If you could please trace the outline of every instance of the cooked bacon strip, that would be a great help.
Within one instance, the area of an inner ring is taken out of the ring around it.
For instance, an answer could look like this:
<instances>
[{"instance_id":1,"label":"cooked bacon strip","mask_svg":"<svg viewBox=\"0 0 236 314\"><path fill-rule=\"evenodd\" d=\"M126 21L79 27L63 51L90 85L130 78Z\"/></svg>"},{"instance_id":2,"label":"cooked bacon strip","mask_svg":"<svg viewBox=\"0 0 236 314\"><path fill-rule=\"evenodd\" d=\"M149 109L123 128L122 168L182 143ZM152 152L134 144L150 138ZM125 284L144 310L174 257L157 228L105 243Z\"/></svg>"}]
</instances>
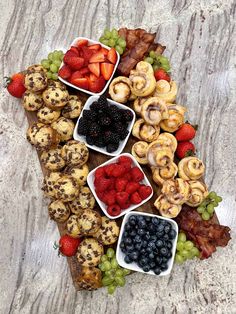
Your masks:
<instances>
[{"instance_id":1,"label":"cooked bacon strip","mask_svg":"<svg viewBox=\"0 0 236 314\"><path fill-rule=\"evenodd\" d=\"M159 55L163 54L163 53L166 48L166 46L162 46L161 44L157 43L153 43L149 48L148 52L153 51L154 51Z\"/></svg>"}]
</instances>

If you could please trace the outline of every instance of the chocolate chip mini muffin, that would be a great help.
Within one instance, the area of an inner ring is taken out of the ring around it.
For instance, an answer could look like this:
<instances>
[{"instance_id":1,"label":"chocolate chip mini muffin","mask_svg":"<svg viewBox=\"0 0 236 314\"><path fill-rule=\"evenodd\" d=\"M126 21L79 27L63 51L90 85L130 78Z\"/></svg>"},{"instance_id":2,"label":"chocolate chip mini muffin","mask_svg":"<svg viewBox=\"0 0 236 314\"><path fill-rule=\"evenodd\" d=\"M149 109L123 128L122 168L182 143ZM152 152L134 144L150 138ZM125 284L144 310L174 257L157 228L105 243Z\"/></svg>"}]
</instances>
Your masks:
<instances>
[{"instance_id":1,"label":"chocolate chip mini muffin","mask_svg":"<svg viewBox=\"0 0 236 314\"><path fill-rule=\"evenodd\" d=\"M78 216L78 222L80 229L82 235L85 236L86 234L86 236L95 234L99 229L101 225L102 222L101 217L99 213L93 210L88 209L84 209Z\"/></svg>"},{"instance_id":2,"label":"chocolate chip mini muffin","mask_svg":"<svg viewBox=\"0 0 236 314\"><path fill-rule=\"evenodd\" d=\"M61 109L68 103L69 99L69 94L67 90L64 90L58 87L56 87L50 86L52 87L48 87L43 93L43 99L45 103L46 106L54 110L59 110Z\"/></svg>"},{"instance_id":3,"label":"chocolate chip mini muffin","mask_svg":"<svg viewBox=\"0 0 236 314\"><path fill-rule=\"evenodd\" d=\"M40 161L43 163L45 168L51 171L57 171L62 169L65 165L65 161L62 156L62 150L59 146L58 148L48 150L43 152L40 157Z\"/></svg>"},{"instance_id":4,"label":"chocolate chip mini muffin","mask_svg":"<svg viewBox=\"0 0 236 314\"><path fill-rule=\"evenodd\" d=\"M72 213L77 214L78 214L85 209L93 209L95 205L95 199L91 191L88 187L82 186L81 188L80 186L80 191L78 197L76 197L73 201L68 203L68 205Z\"/></svg>"},{"instance_id":5,"label":"chocolate chip mini muffin","mask_svg":"<svg viewBox=\"0 0 236 314\"><path fill-rule=\"evenodd\" d=\"M66 228L69 235L75 238L77 238L81 236L80 228L78 222L78 216L76 215L71 215L67 221Z\"/></svg>"},{"instance_id":6,"label":"chocolate chip mini muffin","mask_svg":"<svg viewBox=\"0 0 236 314\"><path fill-rule=\"evenodd\" d=\"M56 183L58 179L62 177L62 173L58 172L51 172L51 173L44 177L44 179L42 189L43 190L45 195L51 198L55 198L55 190L54 186Z\"/></svg>"},{"instance_id":7,"label":"chocolate chip mini muffin","mask_svg":"<svg viewBox=\"0 0 236 314\"><path fill-rule=\"evenodd\" d=\"M35 111L39 110L42 106L43 104L43 100L41 95L39 94L33 93L29 91L26 91L23 96L22 103L25 110L30 111Z\"/></svg>"},{"instance_id":8,"label":"chocolate chip mini muffin","mask_svg":"<svg viewBox=\"0 0 236 314\"><path fill-rule=\"evenodd\" d=\"M77 97L79 96L74 95L70 95L69 97L69 101L66 106L62 109L62 116L65 116L63 117L73 119L79 117L80 114L82 109L82 101Z\"/></svg>"},{"instance_id":9,"label":"chocolate chip mini muffin","mask_svg":"<svg viewBox=\"0 0 236 314\"><path fill-rule=\"evenodd\" d=\"M85 164L81 166L75 166L67 167L65 170L66 173L71 175L77 182L80 186L81 186L85 185L87 181L87 177L89 172L89 169L87 164Z\"/></svg>"},{"instance_id":10,"label":"chocolate chip mini muffin","mask_svg":"<svg viewBox=\"0 0 236 314\"><path fill-rule=\"evenodd\" d=\"M68 165L74 165L81 166L87 162L89 156L89 152L87 147L86 147L85 143L72 140L63 145L62 152L63 157Z\"/></svg>"},{"instance_id":11,"label":"chocolate chip mini muffin","mask_svg":"<svg viewBox=\"0 0 236 314\"><path fill-rule=\"evenodd\" d=\"M96 266L99 264L101 257L104 253L104 250L102 244L97 241L96 239L92 238L85 238L81 243L78 248L77 253L77 259L79 263L83 266Z\"/></svg>"},{"instance_id":12,"label":"chocolate chip mini muffin","mask_svg":"<svg viewBox=\"0 0 236 314\"><path fill-rule=\"evenodd\" d=\"M65 202L69 202L74 200L74 199L78 197L79 191L79 187L76 181L73 177L69 175L63 174L56 182L54 186L55 190L55 198L58 199L59 199Z\"/></svg>"},{"instance_id":13,"label":"chocolate chip mini muffin","mask_svg":"<svg viewBox=\"0 0 236 314\"><path fill-rule=\"evenodd\" d=\"M52 87L59 88L62 90L67 90L65 83L64 85L61 81L55 80L57 81L53 80L48 80L48 87Z\"/></svg>"},{"instance_id":14,"label":"chocolate chip mini muffin","mask_svg":"<svg viewBox=\"0 0 236 314\"><path fill-rule=\"evenodd\" d=\"M49 149L57 146L60 140L60 136L58 134L51 126L42 124L43 123L35 123L27 129L27 139L36 149L41 150Z\"/></svg>"},{"instance_id":15,"label":"chocolate chip mini muffin","mask_svg":"<svg viewBox=\"0 0 236 314\"><path fill-rule=\"evenodd\" d=\"M28 67L26 71L27 71L28 75L30 73L40 72L43 71L41 72L46 72L45 68L41 65L39 64L34 64L36 65L32 65Z\"/></svg>"},{"instance_id":16,"label":"chocolate chip mini muffin","mask_svg":"<svg viewBox=\"0 0 236 314\"><path fill-rule=\"evenodd\" d=\"M102 274L100 270L98 268L94 267L88 267L82 266L80 271L78 277L77 276L74 282L76 289L81 290L94 290L100 288L102 285Z\"/></svg>"},{"instance_id":17,"label":"chocolate chip mini muffin","mask_svg":"<svg viewBox=\"0 0 236 314\"><path fill-rule=\"evenodd\" d=\"M44 90L47 86L47 76L45 72L41 71L39 72L34 72L26 73L25 77L25 81L24 84L26 89L32 92L40 92Z\"/></svg>"},{"instance_id":18,"label":"chocolate chip mini muffin","mask_svg":"<svg viewBox=\"0 0 236 314\"><path fill-rule=\"evenodd\" d=\"M45 124L50 124L54 122L59 118L61 113L60 111L56 111L49 108L45 106L41 108L40 108L38 112L37 113L37 117L39 121Z\"/></svg>"},{"instance_id":19,"label":"chocolate chip mini muffin","mask_svg":"<svg viewBox=\"0 0 236 314\"><path fill-rule=\"evenodd\" d=\"M73 121L69 119L62 117L56 121L51 124L52 128L56 130L59 134L61 138L61 141L67 141L71 139L73 135L74 128L75 126Z\"/></svg>"},{"instance_id":20,"label":"chocolate chip mini muffin","mask_svg":"<svg viewBox=\"0 0 236 314\"><path fill-rule=\"evenodd\" d=\"M102 218L102 224L99 230L93 236L98 239L101 243L105 245L109 245L114 243L116 242L119 235L119 228L117 224L114 220L110 220L110 219L104 216Z\"/></svg>"},{"instance_id":21,"label":"chocolate chip mini muffin","mask_svg":"<svg viewBox=\"0 0 236 314\"><path fill-rule=\"evenodd\" d=\"M48 212L51 219L59 223L63 223L64 222L68 219L70 215L70 211L68 207L67 207L65 203L64 203L60 200L56 200L52 202L51 202L48 207Z\"/></svg>"}]
</instances>

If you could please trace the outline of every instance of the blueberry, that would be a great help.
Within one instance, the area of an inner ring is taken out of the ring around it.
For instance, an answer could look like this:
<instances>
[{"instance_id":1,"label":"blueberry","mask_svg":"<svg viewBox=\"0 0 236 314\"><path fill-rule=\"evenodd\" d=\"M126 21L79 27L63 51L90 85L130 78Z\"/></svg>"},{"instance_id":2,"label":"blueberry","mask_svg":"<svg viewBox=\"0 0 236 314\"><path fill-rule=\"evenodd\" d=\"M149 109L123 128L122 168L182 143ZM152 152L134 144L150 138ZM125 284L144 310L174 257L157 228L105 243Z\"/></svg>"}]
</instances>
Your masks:
<instances>
[{"instance_id":1,"label":"blueberry","mask_svg":"<svg viewBox=\"0 0 236 314\"><path fill-rule=\"evenodd\" d=\"M171 228L170 224L166 225L165 224L164 231L167 235L170 231L171 229Z\"/></svg>"},{"instance_id":2,"label":"blueberry","mask_svg":"<svg viewBox=\"0 0 236 314\"><path fill-rule=\"evenodd\" d=\"M153 248L153 251L154 255L158 255L159 254L159 250L157 248Z\"/></svg>"},{"instance_id":3,"label":"blueberry","mask_svg":"<svg viewBox=\"0 0 236 314\"><path fill-rule=\"evenodd\" d=\"M168 267L167 263L162 263L160 266L161 270L164 271L168 269Z\"/></svg>"},{"instance_id":4,"label":"blueberry","mask_svg":"<svg viewBox=\"0 0 236 314\"><path fill-rule=\"evenodd\" d=\"M166 247L162 247L161 249L160 247L160 254L164 257L168 255L168 249Z\"/></svg>"},{"instance_id":5,"label":"blueberry","mask_svg":"<svg viewBox=\"0 0 236 314\"><path fill-rule=\"evenodd\" d=\"M139 255L137 251L134 251L129 254L131 255L129 255L132 260L135 261L138 259Z\"/></svg>"},{"instance_id":6,"label":"blueberry","mask_svg":"<svg viewBox=\"0 0 236 314\"><path fill-rule=\"evenodd\" d=\"M146 257L142 257L139 261L140 265L143 266L147 265L148 263L148 259Z\"/></svg>"},{"instance_id":7,"label":"blueberry","mask_svg":"<svg viewBox=\"0 0 236 314\"><path fill-rule=\"evenodd\" d=\"M156 275L160 275L161 271L160 267L157 267L153 269L153 270Z\"/></svg>"},{"instance_id":8,"label":"blueberry","mask_svg":"<svg viewBox=\"0 0 236 314\"><path fill-rule=\"evenodd\" d=\"M152 249L156 247L155 241L151 240L153 241L149 241L148 243L148 247L151 247Z\"/></svg>"},{"instance_id":9,"label":"blueberry","mask_svg":"<svg viewBox=\"0 0 236 314\"><path fill-rule=\"evenodd\" d=\"M170 249L172 249L173 245L171 241L167 241L166 243L166 247Z\"/></svg>"},{"instance_id":10,"label":"blueberry","mask_svg":"<svg viewBox=\"0 0 236 314\"><path fill-rule=\"evenodd\" d=\"M156 264L159 265L161 265L163 260L163 258L159 256L157 256L155 260L156 260Z\"/></svg>"},{"instance_id":11,"label":"blueberry","mask_svg":"<svg viewBox=\"0 0 236 314\"><path fill-rule=\"evenodd\" d=\"M150 227L148 228L149 232L153 235L156 234L156 226L152 224L148 226Z\"/></svg>"},{"instance_id":12,"label":"blueberry","mask_svg":"<svg viewBox=\"0 0 236 314\"><path fill-rule=\"evenodd\" d=\"M128 244L132 244L132 239L128 237L125 237L127 238L123 238L125 239L123 240L126 245Z\"/></svg>"},{"instance_id":13,"label":"blueberry","mask_svg":"<svg viewBox=\"0 0 236 314\"><path fill-rule=\"evenodd\" d=\"M121 250L123 253L126 253L126 248L124 247L122 247Z\"/></svg>"},{"instance_id":14,"label":"blueberry","mask_svg":"<svg viewBox=\"0 0 236 314\"><path fill-rule=\"evenodd\" d=\"M126 251L129 253L133 251L134 249L134 245L132 244L128 244L130 245L126 245Z\"/></svg>"},{"instance_id":15,"label":"blueberry","mask_svg":"<svg viewBox=\"0 0 236 314\"><path fill-rule=\"evenodd\" d=\"M144 255L147 254L146 249L145 248L141 248L140 253Z\"/></svg>"},{"instance_id":16,"label":"blueberry","mask_svg":"<svg viewBox=\"0 0 236 314\"><path fill-rule=\"evenodd\" d=\"M158 239L162 239L164 235L164 230L162 231L160 231L156 233L156 235Z\"/></svg>"},{"instance_id":17,"label":"blueberry","mask_svg":"<svg viewBox=\"0 0 236 314\"><path fill-rule=\"evenodd\" d=\"M145 234L143 238L146 240L149 240L151 236L150 236L149 232Z\"/></svg>"},{"instance_id":18,"label":"blueberry","mask_svg":"<svg viewBox=\"0 0 236 314\"><path fill-rule=\"evenodd\" d=\"M137 230L139 229L139 228L138 224L137 224L133 227Z\"/></svg>"},{"instance_id":19,"label":"blueberry","mask_svg":"<svg viewBox=\"0 0 236 314\"><path fill-rule=\"evenodd\" d=\"M153 217L152 219L152 223L157 226L160 222L160 221L157 217Z\"/></svg>"},{"instance_id":20,"label":"blueberry","mask_svg":"<svg viewBox=\"0 0 236 314\"><path fill-rule=\"evenodd\" d=\"M138 229L137 233L141 236L143 236L145 234L145 230L141 228L139 229Z\"/></svg>"},{"instance_id":21,"label":"blueberry","mask_svg":"<svg viewBox=\"0 0 236 314\"><path fill-rule=\"evenodd\" d=\"M135 249L139 251L140 249L141 251L142 245L141 241L140 243L135 243L134 248L135 246Z\"/></svg>"},{"instance_id":22,"label":"blueberry","mask_svg":"<svg viewBox=\"0 0 236 314\"><path fill-rule=\"evenodd\" d=\"M144 272L149 272L150 270L150 266L148 265L144 265L146 266L142 266L144 267L142 268Z\"/></svg>"},{"instance_id":23,"label":"blueberry","mask_svg":"<svg viewBox=\"0 0 236 314\"><path fill-rule=\"evenodd\" d=\"M164 231L164 227L163 223L160 223L157 227L157 232L161 232Z\"/></svg>"},{"instance_id":24,"label":"blueberry","mask_svg":"<svg viewBox=\"0 0 236 314\"><path fill-rule=\"evenodd\" d=\"M139 228L145 228L146 226L146 221L144 220L140 220L138 223Z\"/></svg>"},{"instance_id":25,"label":"blueberry","mask_svg":"<svg viewBox=\"0 0 236 314\"><path fill-rule=\"evenodd\" d=\"M172 239L170 240L175 239L177 233L176 232L174 229L171 229L169 233L169 239Z\"/></svg>"},{"instance_id":26,"label":"blueberry","mask_svg":"<svg viewBox=\"0 0 236 314\"><path fill-rule=\"evenodd\" d=\"M125 244L122 240L120 243L120 248L124 248L125 246Z\"/></svg>"},{"instance_id":27,"label":"blueberry","mask_svg":"<svg viewBox=\"0 0 236 314\"><path fill-rule=\"evenodd\" d=\"M131 226L132 224L134 226L136 224L137 220L135 215L131 215L129 218L129 222Z\"/></svg>"},{"instance_id":28,"label":"blueberry","mask_svg":"<svg viewBox=\"0 0 236 314\"><path fill-rule=\"evenodd\" d=\"M148 246L148 242L145 240L143 240L142 243L142 247L145 248Z\"/></svg>"},{"instance_id":29,"label":"blueberry","mask_svg":"<svg viewBox=\"0 0 236 314\"><path fill-rule=\"evenodd\" d=\"M140 243L142 240L140 236L141 235L136 235L134 239L135 244L136 243Z\"/></svg>"},{"instance_id":30,"label":"blueberry","mask_svg":"<svg viewBox=\"0 0 236 314\"><path fill-rule=\"evenodd\" d=\"M155 235L151 235L150 240L157 241L157 236Z\"/></svg>"},{"instance_id":31,"label":"blueberry","mask_svg":"<svg viewBox=\"0 0 236 314\"><path fill-rule=\"evenodd\" d=\"M156 263L153 261L152 260L149 264L150 268L152 269L156 267Z\"/></svg>"},{"instance_id":32,"label":"blueberry","mask_svg":"<svg viewBox=\"0 0 236 314\"><path fill-rule=\"evenodd\" d=\"M124 230L123 237L124 238L125 238L129 236L129 232L125 231Z\"/></svg>"},{"instance_id":33,"label":"blueberry","mask_svg":"<svg viewBox=\"0 0 236 314\"><path fill-rule=\"evenodd\" d=\"M125 231L130 231L132 228L130 224L128 223L126 223L125 227Z\"/></svg>"},{"instance_id":34,"label":"blueberry","mask_svg":"<svg viewBox=\"0 0 236 314\"><path fill-rule=\"evenodd\" d=\"M163 241L159 239L160 240L155 241L157 242L155 243L157 248L162 248L164 246L164 242Z\"/></svg>"},{"instance_id":35,"label":"blueberry","mask_svg":"<svg viewBox=\"0 0 236 314\"><path fill-rule=\"evenodd\" d=\"M162 263L167 263L168 261L168 257L162 257Z\"/></svg>"},{"instance_id":36,"label":"blueberry","mask_svg":"<svg viewBox=\"0 0 236 314\"><path fill-rule=\"evenodd\" d=\"M151 221L151 217L147 216L146 215L145 219L147 223Z\"/></svg>"},{"instance_id":37,"label":"blueberry","mask_svg":"<svg viewBox=\"0 0 236 314\"><path fill-rule=\"evenodd\" d=\"M167 258L171 258L172 256L172 252L170 251L168 251Z\"/></svg>"},{"instance_id":38,"label":"blueberry","mask_svg":"<svg viewBox=\"0 0 236 314\"><path fill-rule=\"evenodd\" d=\"M155 256L152 251L148 256L149 259L153 260L155 257Z\"/></svg>"},{"instance_id":39,"label":"blueberry","mask_svg":"<svg viewBox=\"0 0 236 314\"><path fill-rule=\"evenodd\" d=\"M124 259L124 261L128 264L132 263L132 261L129 255L126 255Z\"/></svg>"},{"instance_id":40,"label":"blueberry","mask_svg":"<svg viewBox=\"0 0 236 314\"><path fill-rule=\"evenodd\" d=\"M167 240L165 241L169 240L169 235L168 234L164 234L163 236L163 240Z\"/></svg>"},{"instance_id":41,"label":"blueberry","mask_svg":"<svg viewBox=\"0 0 236 314\"><path fill-rule=\"evenodd\" d=\"M153 249L151 247L147 247L146 250L147 253L149 253L153 252Z\"/></svg>"},{"instance_id":42,"label":"blueberry","mask_svg":"<svg viewBox=\"0 0 236 314\"><path fill-rule=\"evenodd\" d=\"M129 234L131 237L135 237L137 233L135 229L134 229L132 230L131 230Z\"/></svg>"}]
</instances>

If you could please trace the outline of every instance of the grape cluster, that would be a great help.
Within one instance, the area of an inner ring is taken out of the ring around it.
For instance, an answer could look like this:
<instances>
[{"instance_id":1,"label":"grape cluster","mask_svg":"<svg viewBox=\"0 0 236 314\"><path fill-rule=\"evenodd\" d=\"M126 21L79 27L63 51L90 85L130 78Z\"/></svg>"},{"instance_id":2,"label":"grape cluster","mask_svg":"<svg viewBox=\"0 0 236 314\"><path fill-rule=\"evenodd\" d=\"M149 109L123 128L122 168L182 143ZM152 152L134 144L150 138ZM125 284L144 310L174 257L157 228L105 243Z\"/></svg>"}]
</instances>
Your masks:
<instances>
[{"instance_id":1,"label":"grape cluster","mask_svg":"<svg viewBox=\"0 0 236 314\"><path fill-rule=\"evenodd\" d=\"M218 196L214 191L210 192L205 200L201 203L197 209L197 211L200 215L201 214L202 219L206 221L210 219L213 215L215 210L215 206L216 208L222 200L222 197Z\"/></svg>"},{"instance_id":2,"label":"grape cluster","mask_svg":"<svg viewBox=\"0 0 236 314\"><path fill-rule=\"evenodd\" d=\"M178 235L177 245L177 249L175 257L175 262L180 264L187 260L187 259L191 259L195 257L199 257L199 253L200 253L197 247L195 247L193 242L188 240L187 241L186 235L184 232L180 232Z\"/></svg>"},{"instance_id":3,"label":"grape cluster","mask_svg":"<svg viewBox=\"0 0 236 314\"><path fill-rule=\"evenodd\" d=\"M154 71L155 71L160 68L161 68L167 72L171 71L170 70L170 66L168 58L164 56L160 55L159 55L154 51L150 51L149 54L144 60L152 65Z\"/></svg>"},{"instance_id":4,"label":"grape cluster","mask_svg":"<svg viewBox=\"0 0 236 314\"><path fill-rule=\"evenodd\" d=\"M105 254L101 257L101 261L99 265L98 266L102 273L102 282L103 286L107 286L107 290L109 294L113 294L117 286L123 287L125 284L125 279L124 277L130 273L130 270L120 267L117 262L114 249L110 248L108 248L106 254Z\"/></svg>"},{"instance_id":5,"label":"grape cluster","mask_svg":"<svg viewBox=\"0 0 236 314\"><path fill-rule=\"evenodd\" d=\"M105 29L103 34L99 39L100 42L105 45L110 47L114 47L119 54L122 55L125 50L126 46L126 42L124 38L120 37L117 30L113 28L111 31L109 29Z\"/></svg>"},{"instance_id":6,"label":"grape cluster","mask_svg":"<svg viewBox=\"0 0 236 314\"><path fill-rule=\"evenodd\" d=\"M58 71L64 56L64 55L63 51L59 50L60 51L56 50L54 51L49 53L47 59L43 59L41 62L41 64L47 71L47 77L50 79L57 80L58 78Z\"/></svg>"}]
</instances>

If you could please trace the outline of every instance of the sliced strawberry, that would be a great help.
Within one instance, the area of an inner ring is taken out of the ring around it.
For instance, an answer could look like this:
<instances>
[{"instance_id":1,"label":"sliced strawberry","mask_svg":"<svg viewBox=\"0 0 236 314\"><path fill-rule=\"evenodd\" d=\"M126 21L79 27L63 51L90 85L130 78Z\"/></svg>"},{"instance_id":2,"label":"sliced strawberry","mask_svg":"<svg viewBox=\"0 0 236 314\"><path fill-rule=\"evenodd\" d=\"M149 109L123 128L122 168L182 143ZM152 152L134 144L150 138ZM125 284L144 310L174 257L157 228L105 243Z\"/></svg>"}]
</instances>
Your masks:
<instances>
[{"instance_id":1,"label":"sliced strawberry","mask_svg":"<svg viewBox=\"0 0 236 314\"><path fill-rule=\"evenodd\" d=\"M101 45L99 44L95 44L88 46L88 49L92 50L96 50L96 51L100 49L101 47Z\"/></svg>"},{"instance_id":2,"label":"sliced strawberry","mask_svg":"<svg viewBox=\"0 0 236 314\"><path fill-rule=\"evenodd\" d=\"M84 67L79 70L79 71L82 75L83 77L85 74L89 74L90 73L90 69L89 71L88 67Z\"/></svg>"},{"instance_id":3,"label":"sliced strawberry","mask_svg":"<svg viewBox=\"0 0 236 314\"><path fill-rule=\"evenodd\" d=\"M97 93L102 91L106 84L106 83L105 79L101 76L98 78L93 74L91 72L89 79L89 90L92 92ZM94 81L94 76L97 79L95 80Z\"/></svg>"},{"instance_id":4,"label":"sliced strawberry","mask_svg":"<svg viewBox=\"0 0 236 314\"><path fill-rule=\"evenodd\" d=\"M72 57L67 58L67 61L66 62L69 67L73 70L78 70L83 67L84 63L84 59L80 57L76 56L76 57L74 56Z\"/></svg>"},{"instance_id":5,"label":"sliced strawberry","mask_svg":"<svg viewBox=\"0 0 236 314\"><path fill-rule=\"evenodd\" d=\"M71 76L70 82L74 85L80 88L85 89L87 90L89 87L89 83L87 78L72 78Z\"/></svg>"},{"instance_id":6,"label":"sliced strawberry","mask_svg":"<svg viewBox=\"0 0 236 314\"><path fill-rule=\"evenodd\" d=\"M77 57L78 56L78 52L77 54L72 50L68 50L65 54L63 58L63 60L66 64L68 60L70 60L71 57Z\"/></svg>"},{"instance_id":7,"label":"sliced strawberry","mask_svg":"<svg viewBox=\"0 0 236 314\"><path fill-rule=\"evenodd\" d=\"M103 47L99 50L105 55L103 56L107 56L109 51L109 50Z\"/></svg>"},{"instance_id":8,"label":"sliced strawberry","mask_svg":"<svg viewBox=\"0 0 236 314\"><path fill-rule=\"evenodd\" d=\"M80 48L84 46L87 46L88 44L88 40L86 39L81 39L77 41L76 45L79 49Z\"/></svg>"},{"instance_id":9,"label":"sliced strawberry","mask_svg":"<svg viewBox=\"0 0 236 314\"><path fill-rule=\"evenodd\" d=\"M110 63L102 63L101 66L101 70L102 76L106 79L104 80L109 80L114 70L114 65Z\"/></svg>"},{"instance_id":10,"label":"sliced strawberry","mask_svg":"<svg viewBox=\"0 0 236 314\"><path fill-rule=\"evenodd\" d=\"M73 51L78 57L79 55L78 49L74 46L71 46L70 51Z\"/></svg>"},{"instance_id":11,"label":"sliced strawberry","mask_svg":"<svg viewBox=\"0 0 236 314\"><path fill-rule=\"evenodd\" d=\"M100 64L98 63L92 63L88 65L88 68L90 71L91 72L97 76L98 78L100 75Z\"/></svg>"},{"instance_id":12,"label":"sliced strawberry","mask_svg":"<svg viewBox=\"0 0 236 314\"><path fill-rule=\"evenodd\" d=\"M115 49L116 48L111 48L108 53L107 58L111 63L116 64L117 60L117 53Z\"/></svg>"},{"instance_id":13,"label":"sliced strawberry","mask_svg":"<svg viewBox=\"0 0 236 314\"><path fill-rule=\"evenodd\" d=\"M96 53L95 51L91 50L89 50L87 46L83 46L81 52L82 50L82 55L85 61L84 64L85 65L87 66L89 63L90 58L92 57L94 53Z\"/></svg>"},{"instance_id":14,"label":"sliced strawberry","mask_svg":"<svg viewBox=\"0 0 236 314\"><path fill-rule=\"evenodd\" d=\"M90 72L89 79L91 82L95 82L97 79L96 74L95 76L92 72L91 74Z\"/></svg>"},{"instance_id":15,"label":"sliced strawberry","mask_svg":"<svg viewBox=\"0 0 236 314\"><path fill-rule=\"evenodd\" d=\"M58 74L61 78L65 79L69 79L71 77L72 73L71 68L70 70L69 66L65 65L64 64L60 70L59 70Z\"/></svg>"},{"instance_id":16,"label":"sliced strawberry","mask_svg":"<svg viewBox=\"0 0 236 314\"><path fill-rule=\"evenodd\" d=\"M105 61L105 57L103 53L100 51L99 51L94 54L92 56L89 61L89 63L90 63L104 62Z\"/></svg>"}]
</instances>

